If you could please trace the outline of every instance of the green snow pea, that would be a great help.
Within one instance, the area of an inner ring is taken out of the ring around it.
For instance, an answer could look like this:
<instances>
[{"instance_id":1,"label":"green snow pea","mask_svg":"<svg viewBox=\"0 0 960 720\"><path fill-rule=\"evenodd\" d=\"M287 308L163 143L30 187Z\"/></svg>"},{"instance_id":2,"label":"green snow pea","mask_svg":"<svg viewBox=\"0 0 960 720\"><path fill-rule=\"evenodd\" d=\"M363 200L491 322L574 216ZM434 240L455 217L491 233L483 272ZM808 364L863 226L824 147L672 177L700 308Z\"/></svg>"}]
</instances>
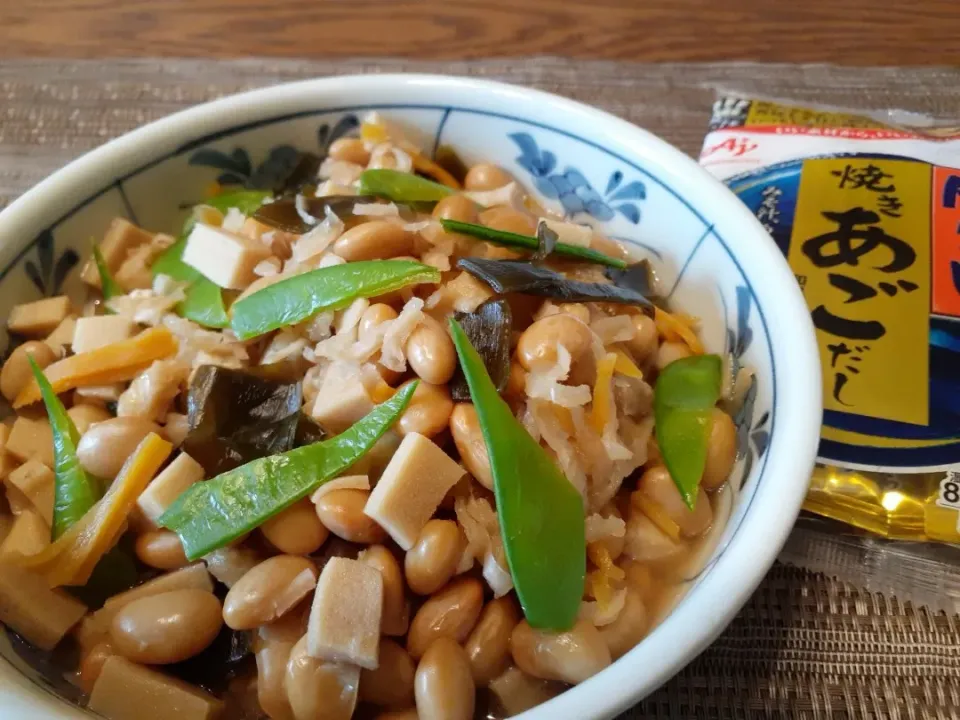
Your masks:
<instances>
[{"instance_id":1,"label":"green snow pea","mask_svg":"<svg viewBox=\"0 0 960 720\"><path fill-rule=\"evenodd\" d=\"M330 439L274 455L254 460L205 482L196 483L181 494L159 519L160 525L173 531L179 536L188 559L193 560L227 544L314 491L325 482L339 475L367 452L404 411L418 383L414 382L374 409L346 431Z\"/></svg>"},{"instance_id":2,"label":"green snow pea","mask_svg":"<svg viewBox=\"0 0 960 720\"><path fill-rule=\"evenodd\" d=\"M417 262L401 260L373 260L352 262L318 269L290 277L268 286L234 303L231 309L231 327L238 337L245 340L285 326L293 325L323 310L344 308L358 298L375 297L416 283L440 283L440 270Z\"/></svg>"},{"instance_id":3,"label":"green snow pea","mask_svg":"<svg viewBox=\"0 0 960 720\"><path fill-rule=\"evenodd\" d=\"M512 578L525 616L531 626L556 630L568 630L575 622L584 590L586 553L584 509L581 496L548 455L515 417L487 373L483 361L458 323L451 319L450 327L460 362L480 424L490 462L502 537Z\"/></svg>"},{"instance_id":4,"label":"green snow pea","mask_svg":"<svg viewBox=\"0 0 960 720\"><path fill-rule=\"evenodd\" d=\"M697 355L673 361L660 372L654 388L654 414L656 438L665 465L688 507L692 510L696 500L698 487L705 468L710 429L711 412L720 397L722 361L718 355Z\"/></svg>"}]
</instances>

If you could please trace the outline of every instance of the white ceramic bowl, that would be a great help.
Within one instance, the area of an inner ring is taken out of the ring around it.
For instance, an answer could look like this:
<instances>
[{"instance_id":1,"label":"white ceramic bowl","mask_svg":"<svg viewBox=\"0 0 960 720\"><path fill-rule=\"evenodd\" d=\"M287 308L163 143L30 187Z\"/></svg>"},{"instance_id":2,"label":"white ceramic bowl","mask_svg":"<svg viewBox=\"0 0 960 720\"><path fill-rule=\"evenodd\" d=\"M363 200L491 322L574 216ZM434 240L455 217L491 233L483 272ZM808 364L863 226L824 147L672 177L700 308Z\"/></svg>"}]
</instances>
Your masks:
<instances>
[{"instance_id":1,"label":"white ceramic bowl","mask_svg":"<svg viewBox=\"0 0 960 720\"><path fill-rule=\"evenodd\" d=\"M730 352L756 372L755 393L739 418L741 453L733 481L743 486L716 552L673 613L638 646L599 675L521 716L526 720L609 718L658 687L705 648L734 616L772 564L798 513L815 455L821 413L819 364L809 314L792 274L779 251L752 215L730 192L679 151L650 134L601 111L542 92L473 79L416 75L381 75L313 80L247 92L184 111L121 137L71 163L0 212L0 316L13 304L72 289L78 257L86 257L90 238L101 235L112 216L125 215L149 229L173 231L178 228L186 207L203 198L203 189L216 179L244 181L268 158L282 160L285 145L315 151L355 125L357 116L376 109L415 131L423 148L452 144L467 161L489 160L506 168L551 206L632 244L653 261L673 304L702 319L704 343L711 352ZM23 663L0 662L0 706L3 717L87 717L23 675ZM13 657L4 641L4 656Z\"/></svg>"}]
</instances>

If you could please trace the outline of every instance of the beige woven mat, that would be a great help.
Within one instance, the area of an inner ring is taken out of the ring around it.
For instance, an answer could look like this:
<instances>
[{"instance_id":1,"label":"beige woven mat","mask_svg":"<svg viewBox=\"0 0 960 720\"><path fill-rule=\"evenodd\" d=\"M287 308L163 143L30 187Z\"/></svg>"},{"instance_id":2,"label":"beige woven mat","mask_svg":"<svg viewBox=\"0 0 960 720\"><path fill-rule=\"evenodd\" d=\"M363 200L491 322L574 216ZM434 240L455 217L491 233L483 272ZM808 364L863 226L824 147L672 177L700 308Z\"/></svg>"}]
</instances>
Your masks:
<instances>
[{"instance_id":1,"label":"beige woven mat","mask_svg":"<svg viewBox=\"0 0 960 720\"><path fill-rule=\"evenodd\" d=\"M535 86L597 105L666 137L688 153L697 154L716 88L868 109L901 108L960 122L960 70L847 69L819 66L693 65L640 65L620 63L576 63L554 59L489 61L439 64L396 61L304 62L260 60L222 62L184 60L87 62L5 61L0 65L0 207L72 158L125 131L189 105L247 88L330 74L413 70L485 76ZM628 718L839 718L960 718L960 617L903 605L895 598L869 593L807 571L777 565L723 636L667 685L623 717Z\"/></svg>"}]
</instances>

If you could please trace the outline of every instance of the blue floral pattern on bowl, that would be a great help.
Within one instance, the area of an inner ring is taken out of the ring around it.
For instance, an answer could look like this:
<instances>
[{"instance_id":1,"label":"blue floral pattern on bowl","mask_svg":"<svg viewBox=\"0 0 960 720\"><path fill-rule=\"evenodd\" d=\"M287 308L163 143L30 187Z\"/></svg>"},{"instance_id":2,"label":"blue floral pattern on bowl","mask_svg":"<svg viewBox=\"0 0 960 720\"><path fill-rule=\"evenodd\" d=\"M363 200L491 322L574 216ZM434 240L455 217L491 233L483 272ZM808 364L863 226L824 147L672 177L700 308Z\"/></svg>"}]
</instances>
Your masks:
<instances>
[{"instance_id":1,"label":"blue floral pattern on bowl","mask_svg":"<svg viewBox=\"0 0 960 720\"><path fill-rule=\"evenodd\" d=\"M337 139L351 135L359 126L359 121L356 115L350 114L343 117L331 127L328 123L321 124L316 132L317 148L301 150L287 144L274 146L263 161L254 168L250 158L250 154L244 147L236 147L228 153L217 149L202 148L194 152L189 159L190 165L214 168L221 171L215 180L222 185L242 185L250 189L271 189L275 184L274 180L290 172L300 159L303 151L317 153L322 157L326 155L331 144Z\"/></svg>"},{"instance_id":2,"label":"blue floral pattern on bowl","mask_svg":"<svg viewBox=\"0 0 960 720\"><path fill-rule=\"evenodd\" d=\"M561 174L553 172L557 165L556 155L548 150L541 150L531 133L510 133L509 138L521 149L521 155L515 159L517 163L531 174L535 186L539 192L547 198L559 201L567 217L574 218L581 212L601 221L610 221L618 211L633 224L639 224L641 217L639 202L646 199L646 189L644 183L635 180L623 186L624 174L618 170L611 173L602 197L587 180L581 171L568 165Z\"/></svg>"},{"instance_id":3,"label":"blue floral pattern on bowl","mask_svg":"<svg viewBox=\"0 0 960 720\"><path fill-rule=\"evenodd\" d=\"M757 458L762 458L768 446L770 435L767 425L770 418L770 411L766 409L754 423L754 416L758 385L752 381L734 418L734 423L737 429L737 455L744 463L740 481L748 477ZM737 328L727 328L727 349L730 355L732 376L736 378L742 366L742 358L752 343L753 333L750 322L750 312L753 301L749 288L743 284L736 287Z\"/></svg>"},{"instance_id":4,"label":"blue floral pattern on bowl","mask_svg":"<svg viewBox=\"0 0 960 720\"><path fill-rule=\"evenodd\" d=\"M49 297L58 295L69 273L79 263L79 254L72 248L66 248L58 255L54 262L55 243L52 232L48 230L41 234L34 243L37 253L36 263L33 259L25 261L24 270L31 281L44 297Z\"/></svg>"}]
</instances>

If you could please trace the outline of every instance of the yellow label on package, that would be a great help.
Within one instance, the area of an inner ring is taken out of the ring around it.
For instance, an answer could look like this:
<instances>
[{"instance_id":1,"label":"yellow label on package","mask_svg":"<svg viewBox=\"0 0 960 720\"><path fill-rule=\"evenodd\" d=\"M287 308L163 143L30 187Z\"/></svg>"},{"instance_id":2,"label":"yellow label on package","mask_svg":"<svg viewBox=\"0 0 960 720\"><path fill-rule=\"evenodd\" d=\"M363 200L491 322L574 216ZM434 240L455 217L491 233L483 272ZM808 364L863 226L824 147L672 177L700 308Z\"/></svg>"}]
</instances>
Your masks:
<instances>
[{"instance_id":1,"label":"yellow label on package","mask_svg":"<svg viewBox=\"0 0 960 720\"><path fill-rule=\"evenodd\" d=\"M788 257L810 307L820 347L821 362L826 376L825 409L920 425L928 422L928 359L930 243L930 170L920 163L896 160L855 160L846 158L804 160Z\"/></svg>"},{"instance_id":2,"label":"yellow label on package","mask_svg":"<svg viewBox=\"0 0 960 720\"><path fill-rule=\"evenodd\" d=\"M818 463L805 508L891 538L960 542L960 134L895 126L862 116L728 96L717 102L700 160L704 166L727 183L751 209L786 256L805 295L816 331L823 371L824 422Z\"/></svg>"}]
</instances>

